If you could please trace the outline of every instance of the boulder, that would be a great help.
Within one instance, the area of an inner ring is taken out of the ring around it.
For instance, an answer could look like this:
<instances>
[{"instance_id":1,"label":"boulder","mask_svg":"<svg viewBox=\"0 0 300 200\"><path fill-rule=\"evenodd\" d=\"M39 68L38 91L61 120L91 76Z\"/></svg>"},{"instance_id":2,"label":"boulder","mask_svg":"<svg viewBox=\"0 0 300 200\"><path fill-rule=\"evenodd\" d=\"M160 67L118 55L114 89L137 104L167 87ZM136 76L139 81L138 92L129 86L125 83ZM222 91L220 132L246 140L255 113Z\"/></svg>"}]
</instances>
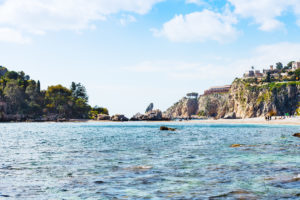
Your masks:
<instances>
[{"instance_id":1,"label":"boulder","mask_svg":"<svg viewBox=\"0 0 300 200\"><path fill-rule=\"evenodd\" d=\"M102 121L103 120L110 120L111 119L109 115L105 114L98 114L97 119L98 120Z\"/></svg>"},{"instance_id":2,"label":"boulder","mask_svg":"<svg viewBox=\"0 0 300 200\"><path fill-rule=\"evenodd\" d=\"M168 116L163 116L162 112L159 110L153 110L146 113L147 114L142 114L138 113L131 118L130 120L133 121L158 121L170 119L166 117Z\"/></svg>"},{"instance_id":3,"label":"boulder","mask_svg":"<svg viewBox=\"0 0 300 200\"><path fill-rule=\"evenodd\" d=\"M139 113L135 114L133 117L132 116L130 120L133 121L141 121L143 119L144 115Z\"/></svg>"},{"instance_id":4,"label":"boulder","mask_svg":"<svg viewBox=\"0 0 300 200\"><path fill-rule=\"evenodd\" d=\"M112 122L113 121L128 121L128 117L127 119L124 115L118 114L117 114L111 117Z\"/></svg>"},{"instance_id":5,"label":"boulder","mask_svg":"<svg viewBox=\"0 0 300 200\"><path fill-rule=\"evenodd\" d=\"M143 116L144 117L141 119L145 120L152 121L158 121L163 119L162 116L162 112L159 110L153 110L148 112Z\"/></svg>"},{"instance_id":6,"label":"boulder","mask_svg":"<svg viewBox=\"0 0 300 200\"><path fill-rule=\"evenodd\" d=\"M176 129L174 128L170 128L165 126L161 126L160 129L162 131L176 131Z\"/></svg>"},{"instance_id":7,"label":"boulder","mask_svg":"<svg viewBox=\"0 0 300 200\"><path fill-rule=\"evenodd\" d=\"M236 113L234 112L230 112L232 113L228 113L228 114L224 116L224 119L236 119Z\"/></svg>"}]
</instances>

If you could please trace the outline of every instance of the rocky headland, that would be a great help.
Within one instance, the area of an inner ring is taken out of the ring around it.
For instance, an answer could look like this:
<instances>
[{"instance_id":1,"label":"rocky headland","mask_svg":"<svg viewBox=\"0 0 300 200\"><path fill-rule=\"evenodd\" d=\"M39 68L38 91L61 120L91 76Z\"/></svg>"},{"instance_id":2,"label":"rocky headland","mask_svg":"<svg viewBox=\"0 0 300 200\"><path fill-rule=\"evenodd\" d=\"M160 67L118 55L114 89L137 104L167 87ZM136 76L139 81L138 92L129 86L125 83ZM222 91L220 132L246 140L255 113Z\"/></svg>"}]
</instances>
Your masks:
<instances>
[{"instance_id":1,"label":"rocky headland","mask_svg":"<svg viewBox=\"0 0 300 200\"><path fill-rule=\"evenodd\" d=\"M242 79L235 79L228 92L218 92L209 94L205 94L196 99L191 99L186 96L164 112L165 115L171 118L190 118L193 116L231 119L240 118L244 118L263 117L269 115L273 115L282 116L287 114L292 115L296 114L298 107L299 109L300 95L300 81L278 82L262 83L250 83Z\"/></svg>"}]
</instances>

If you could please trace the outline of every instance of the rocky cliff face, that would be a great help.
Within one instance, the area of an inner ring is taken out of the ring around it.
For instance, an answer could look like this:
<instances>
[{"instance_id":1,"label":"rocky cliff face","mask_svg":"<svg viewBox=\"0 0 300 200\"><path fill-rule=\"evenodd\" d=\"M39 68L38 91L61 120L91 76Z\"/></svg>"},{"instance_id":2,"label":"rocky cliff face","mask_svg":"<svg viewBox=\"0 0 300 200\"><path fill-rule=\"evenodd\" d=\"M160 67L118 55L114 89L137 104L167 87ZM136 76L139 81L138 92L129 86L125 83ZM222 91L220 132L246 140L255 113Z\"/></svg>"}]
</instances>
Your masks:
<instances>
[{"instance_id":1,"label":"rocky cliff face","mask_svg":"<svg viewBox=\"0 0 300 200\"><path fill-rule=\"evenodd\" d=\"M260 117L268 114L271 112L280 115L284 115L285 113L294 114L300 101L300 82L289 82L285 83L279 82L272 83L254 84L247 83L240 79L236 79L233 83L229 93L213 94L202 96L195 100L184 98L175 104L165 112L168 116L175 117L187 117L193 115L199 114L204 116L220 118L231 118L235 117L242 118Z\"/></svg>"},{"instance_id":2,"label":"rocky cliff face","mask_svg":"<svg viewBox=\"0 0 300 200\"><path fill-rule=\"evenodd\" d=\"M267 114L271 112L278 115L284 115L285 113L294 114L298 106L300 99L300 82L288 82L284 83L280 82L259 84L250 84L246 83L241 80L236 80L233 84L229 96L226 110L228 112L235 112L238 117L245 118L265 116Z\"/></svg>"},{"instance_id":3,"label":"rocky cliff face","mask_svg":"<svg viewBox=\"0 0 300 200\"><path fill-rule=\"evenodd\" d=\"M176 103L165 112L163 113L167 116L172 118L181 117L188 117L197 113L198 107L198 100L196 99L189 99L185 97L180 100L180 101Z\"/></svg>"}]
</instances>

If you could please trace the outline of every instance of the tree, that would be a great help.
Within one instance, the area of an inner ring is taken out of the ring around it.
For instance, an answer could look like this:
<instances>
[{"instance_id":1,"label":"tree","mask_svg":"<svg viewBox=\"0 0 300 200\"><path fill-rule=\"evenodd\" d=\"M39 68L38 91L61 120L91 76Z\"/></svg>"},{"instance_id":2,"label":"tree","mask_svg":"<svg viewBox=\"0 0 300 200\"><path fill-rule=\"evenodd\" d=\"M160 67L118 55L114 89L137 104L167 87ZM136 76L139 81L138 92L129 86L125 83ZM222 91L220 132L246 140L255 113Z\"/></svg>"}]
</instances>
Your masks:
<instances>
[{"instance_id":1,"label":"tree","mask_svg":"<svg viewBox=\"0 0 300 200\"><path fill-rule=\"evenodd\" d=\"M40 93L40 81L38 79L36 86L36 92L39 93Z\"/></svg>"},{"instance_id":2,"label":"tree","mask_svg":"<svg viewBox=\"0 0 300 200\"><path fill-rule=\"evenodd\" d=\"M24 94L23 89L19 86L17 81L15 80L9 80L7 83L5 88L4 89L3 93L5 97L9 103L11 110L11 112L16 113L19 111L23 112L22 105L24 101Z\"/></svg>"},{"instance_id":3,"label":"tree","mask_svg":"<svg viewBox=\"0 0 300 200\"><path fill-rule=\"evenodd\" d=\"M279 70L283 69L283 64L281 62L277 62L279 63L276 63L276 69Z\"/></svg>"},{"instance_id":4,"label":"tree","mask_svg":"<svg viewBox=\"0 0 300 200\"><path fill-rule=\"evenodd\" d=\"M88 101L88 96L86 90L86 89L81 83L77 83L77 84L74 82L72 82L71 86L72 96L76 99L80 98L81 99L85 99L83 100Z\"/></svg>"},{"instance_id":5,"label":"tree","mask_svg":"<svg viewBox=\"0 0 300 200\"><path fill-rule=\"evenodd\" d=\"M271 73L269 72L267 72L266 82L271 82Z\"/></svg>"},{"instance_id":6,"label":"tree","mask_svg":"<svg viewBox=\"0 0 300 200\"><path fill-rule=\"evenodd\" d=\"M292 65L294 61L290 61L287 65L288 70L289 69L292 69Z\"/></svg>"},{"instance_id":7,"label":"tree","mask_svg":"<svg viewBox=\"0 0 300 200\"><path fill-rule=\"evenodd\" d=\"M57 86L52 86L48 87L48 88L45 95L46 107L52 112L57 113L61 115L68 116L70 115L71 111L70 107L72 106L72 92L68 89L64 87L61 85L55 85Z\"/></svg>"},{"instance_id":8,"label":"tree","mask_svg":"<svg viewBox=\"0 0 300 200\"><path fill-rule=\"evenodd\" d=\"M17 72L13 71L9 71L5 74L6 78L10 79L14 79L14 80L18 79L18 75L19 76Z\"/></svg>"}]
</instances>

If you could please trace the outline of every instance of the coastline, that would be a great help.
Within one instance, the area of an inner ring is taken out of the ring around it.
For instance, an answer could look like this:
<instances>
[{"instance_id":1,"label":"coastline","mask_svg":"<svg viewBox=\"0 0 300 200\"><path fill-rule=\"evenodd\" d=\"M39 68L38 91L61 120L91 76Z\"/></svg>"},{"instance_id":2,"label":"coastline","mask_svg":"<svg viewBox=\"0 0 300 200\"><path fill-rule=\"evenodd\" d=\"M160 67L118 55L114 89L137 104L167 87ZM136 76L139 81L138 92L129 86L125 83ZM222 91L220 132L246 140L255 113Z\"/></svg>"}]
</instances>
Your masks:
<instances>
[{"instance_id":1,"label":"coastline","mask_svg":"<svg viewBox=\"0 0 300 200\"><path fill-rule=\"evenodd\" d=\"M101 121L97 120L88 120L72 119L68 122L82 122L90 123L88 122L105 123L109 122L116 123L129 123L134 122L155 123L185 123L206 124L252 124L273 125L299 125L300 127L300 117L292 117L294 118L279 119L267 121L263 118L257 118L237 119L219 119L215 120L213 119L197 120L193 120L173 121L136 121L122 122L118 122L106 120Z\"/></svg>"}]
</instances>

